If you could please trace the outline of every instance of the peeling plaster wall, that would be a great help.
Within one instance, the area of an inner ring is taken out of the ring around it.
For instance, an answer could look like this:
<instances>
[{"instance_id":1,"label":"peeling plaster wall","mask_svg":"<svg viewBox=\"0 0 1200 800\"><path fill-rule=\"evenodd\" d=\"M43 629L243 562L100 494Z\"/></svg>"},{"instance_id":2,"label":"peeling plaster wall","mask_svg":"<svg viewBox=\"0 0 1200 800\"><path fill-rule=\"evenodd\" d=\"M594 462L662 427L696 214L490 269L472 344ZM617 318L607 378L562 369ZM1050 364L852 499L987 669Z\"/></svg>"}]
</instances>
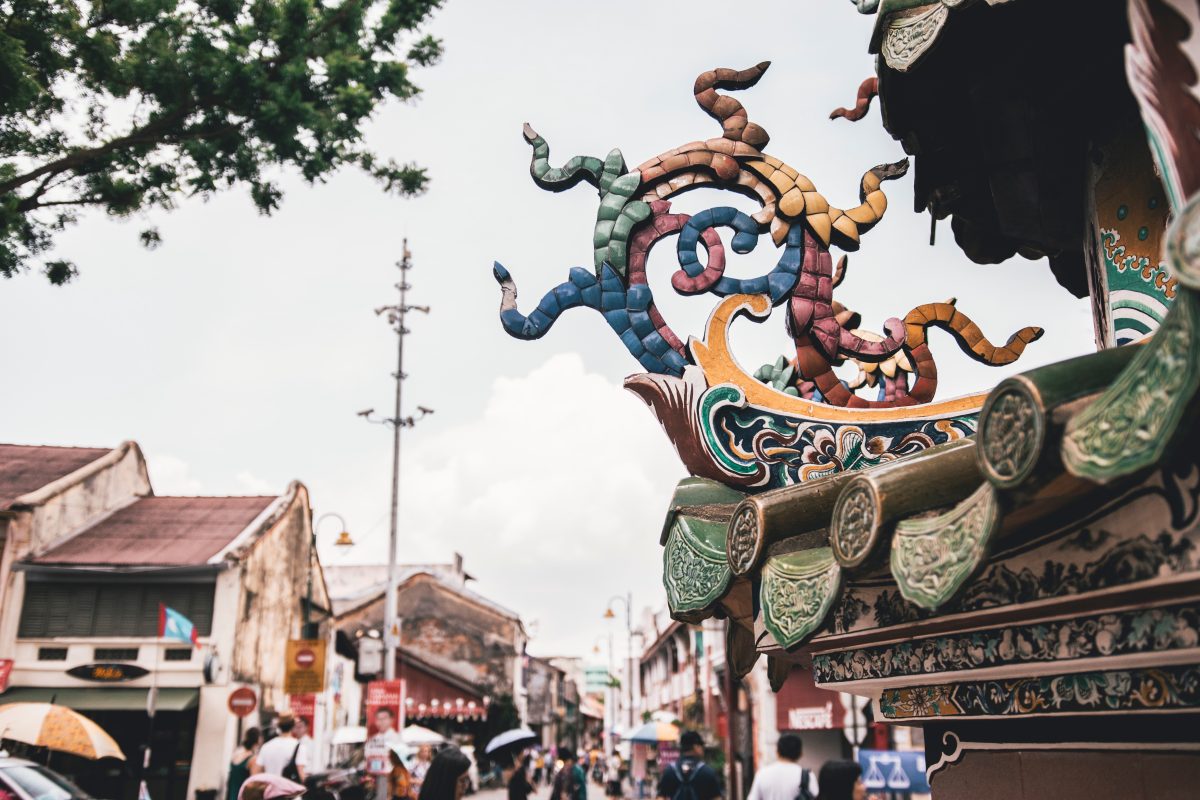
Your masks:
<instances>
[{"instance_id":1,"label":"peeling plaster wall","mask_svg":"<svg viewBox=\"0 0 1200 800\"><path fill-rule=\"evenodd\" d=\"M12 657L24 593L24 574L12 570L13 565L25 558L45 552L114 510L139 497L153 495L143 455L137 445L127 444L117 451L115 460L82 479L34 505L14 507L12 515L5 523L5 536L1 537L0 558L0 657Z\"/></svg>"}]
</instances>

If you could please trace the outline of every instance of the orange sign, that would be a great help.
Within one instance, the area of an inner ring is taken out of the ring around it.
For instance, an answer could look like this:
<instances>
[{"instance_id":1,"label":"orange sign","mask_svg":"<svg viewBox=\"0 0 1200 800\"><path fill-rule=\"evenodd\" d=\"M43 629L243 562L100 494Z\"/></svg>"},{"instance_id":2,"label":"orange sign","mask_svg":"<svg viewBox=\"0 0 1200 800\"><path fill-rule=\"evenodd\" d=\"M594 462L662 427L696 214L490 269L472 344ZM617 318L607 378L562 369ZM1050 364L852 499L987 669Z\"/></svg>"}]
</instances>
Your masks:
<instances>
[{"instance_id":1,"label":"orange sign","mask_svg":"<svg viewBox=\"0 0 1200 800\"><path fill-rule=\"evenodd\" d=\"M254 691L247 687L242 687L231 692L228 698L227 703L230 712L239 717L245 717L252 713L257 706L257 697Z\"/></svg>"},{"instance_id":2,"label":"orange sign","mask_svg":"<svg viewBox=\"0 0 1200 800\"><path fill-rule=\"evenodd\" d=\"M322 640L288 640L286 648L286 667L284 685L285 694L294 695L313 694L322 692L325 687L325 668L326 642Z\"/></svg>"}]
</instances>

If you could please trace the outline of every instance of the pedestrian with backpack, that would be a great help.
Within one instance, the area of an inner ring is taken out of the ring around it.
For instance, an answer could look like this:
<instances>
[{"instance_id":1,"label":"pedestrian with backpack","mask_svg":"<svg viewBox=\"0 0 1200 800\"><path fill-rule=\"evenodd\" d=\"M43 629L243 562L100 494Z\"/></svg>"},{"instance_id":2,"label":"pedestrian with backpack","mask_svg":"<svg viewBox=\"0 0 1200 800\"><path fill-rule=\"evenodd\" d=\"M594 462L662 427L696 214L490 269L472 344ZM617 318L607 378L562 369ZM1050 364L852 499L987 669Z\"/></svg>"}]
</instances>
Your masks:
<instances>
[{"instance_id":1,"label":"pedestrian with backpack","mask_svg":"<svg viewBox=\"0 0 1200 800\"><path fill-rule=\"evenodd\" d=\"M656 795L659 800L716 800L723 795L719 779L713 769L704 763L705 748L702 736L697 731L685 731L680 739L680 759L664 769L658 783Z\"/></svg>"},{"instance_id":2,"label":"pedestrian with backpack","mask_svg":"<svg viewBox=\"0 0 1200 800\"><path fill-rule=\"evenodd\" d=\"M776 747L778 760L758 771L755 776L746 800L813 800L817 797L819 789L816 777L809 769L802 767L799 763L802 753L802 740L796 733L784 733L779 737Z\"/></svg>"}]
</instances>

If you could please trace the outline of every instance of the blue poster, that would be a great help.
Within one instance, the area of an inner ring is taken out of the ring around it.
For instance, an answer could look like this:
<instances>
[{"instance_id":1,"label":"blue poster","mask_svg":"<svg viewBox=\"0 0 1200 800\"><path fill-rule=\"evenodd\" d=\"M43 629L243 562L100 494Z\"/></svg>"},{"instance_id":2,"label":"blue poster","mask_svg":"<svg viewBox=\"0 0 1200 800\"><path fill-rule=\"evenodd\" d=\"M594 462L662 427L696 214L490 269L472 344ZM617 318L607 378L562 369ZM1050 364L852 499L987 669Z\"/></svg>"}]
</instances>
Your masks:
<instances>
[{"instance_id":1,"label":"blue poster","mask_svg":"<svg viewBox=\"0 0 1200 800\"><path fill-rule=\"evenodd\" d=\"M862 779L867 791L886 791L920 793L929 793L930 789L926 776L926 762L924 753L920 751L898 751L861 749L858 758L863 771Z\"/></svg>"}]
</instances>

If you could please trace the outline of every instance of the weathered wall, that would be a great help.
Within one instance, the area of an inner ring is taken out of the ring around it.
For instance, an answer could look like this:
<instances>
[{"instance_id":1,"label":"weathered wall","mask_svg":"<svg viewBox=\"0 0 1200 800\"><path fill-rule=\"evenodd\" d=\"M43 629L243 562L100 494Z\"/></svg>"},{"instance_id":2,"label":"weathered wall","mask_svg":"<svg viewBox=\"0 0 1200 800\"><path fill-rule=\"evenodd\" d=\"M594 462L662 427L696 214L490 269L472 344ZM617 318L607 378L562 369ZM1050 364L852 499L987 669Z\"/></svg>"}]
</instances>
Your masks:
<instances>
[{"instance_id":1,"label":"weathered wall","mask_svg":"<svg viewBox=\"0 0 1200 800\"><path fill-rule=\"evenodd\" d=\"M83 468L92 472L76 482L58 481L26 496L29 501L27 506L14 506L12 517L7 522L7 536L0 560L0 656L11 654L14 648L24 589L24 575L11 569L13 565L24 558L44 552L111 511L138 497L153 495L143 455L135 443L127 442L100 460L106 463Z\"/></svg>"},{"instance_id":2,"label":"weathered wall","mask_svg":"<svg viewBox=\"0 0 1200 800\"><path fill-rule=\"evenodd\" d=\"M271 527L253 542L247 544L242 556L239 618L231 662L231 680L262 686L264 706L282 706L285 700L282 690L284 677L286 640L299 637L303 620L303 603L308 587L311 535L311 514L307 489L303 485L294 484L294 495ZM319 574L314 574L313 587L314 604L324 607L329 606Z\"/></svg>"},{"instance_id":3,"label":"weathered wall","mask_svg":"<svg viewBox=\"0 0 1200 800\"><path fill-rule=\"evenodd\" d=\"M417 575L400 588L397 606L402 623L402 647L480 688L485 693L512 693L514 684L513 662L516 655L517 624L459 595L431 576Z\"/></svg>"}]
</instances>

